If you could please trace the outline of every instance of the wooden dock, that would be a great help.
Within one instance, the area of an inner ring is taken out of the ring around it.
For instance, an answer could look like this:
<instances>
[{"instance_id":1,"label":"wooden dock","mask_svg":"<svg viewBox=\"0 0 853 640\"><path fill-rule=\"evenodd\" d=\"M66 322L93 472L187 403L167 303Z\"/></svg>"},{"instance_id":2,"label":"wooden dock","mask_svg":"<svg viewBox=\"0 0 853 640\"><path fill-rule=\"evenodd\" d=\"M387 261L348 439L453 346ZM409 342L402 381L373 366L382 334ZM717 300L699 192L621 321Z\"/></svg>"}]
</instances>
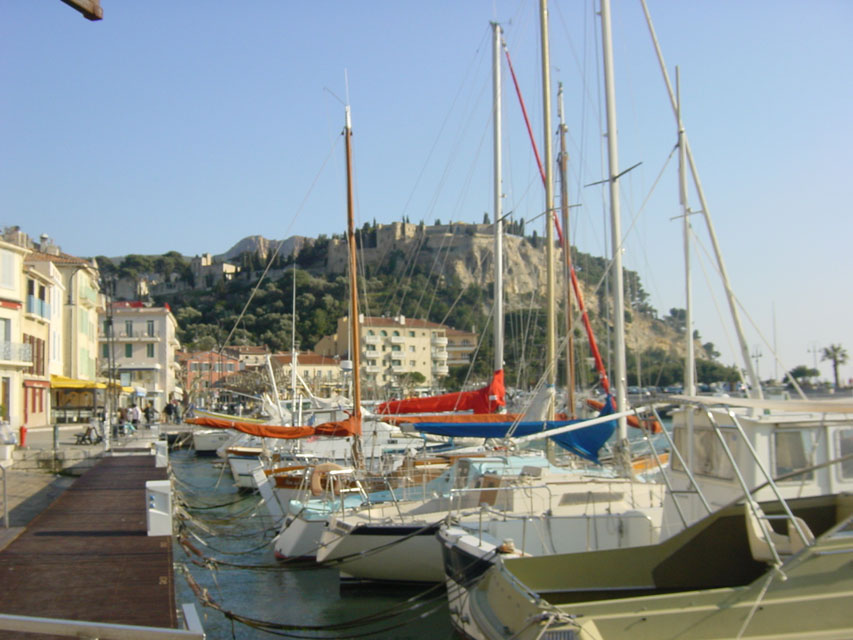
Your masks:
<instances>
[{"instance_id":1,"label":"wooden dock","mask_svg":"<svg viewBox=\"0 0 853 640\"><path fill-rule=\"evenodd\" d=\"M171 536L148 537L145 481L167 479L166 468L156 468L154 455L134 456L106 457L74 482L58 499L32 521L24 532L0 553L0 612L7 614L177 629ZM13 634L4 637L33 637Z\"/></svg>"}]
</instances>

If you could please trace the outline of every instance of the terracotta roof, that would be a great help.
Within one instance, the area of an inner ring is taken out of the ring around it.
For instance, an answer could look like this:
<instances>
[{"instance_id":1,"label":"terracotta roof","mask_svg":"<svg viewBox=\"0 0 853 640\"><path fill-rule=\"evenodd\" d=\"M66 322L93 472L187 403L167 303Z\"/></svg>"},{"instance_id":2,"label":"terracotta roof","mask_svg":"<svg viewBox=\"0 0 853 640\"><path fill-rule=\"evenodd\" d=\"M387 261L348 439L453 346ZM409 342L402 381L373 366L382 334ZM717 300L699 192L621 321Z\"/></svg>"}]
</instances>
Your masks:
<instances>
[{"instance_id":1,"label":"terracotta roof","mask_svg":"<svg viewBox=\"0 0 853 640\"><path fill-rule=\"evenodd\" d=\"M259 346L251 345L234 345L223 348L226 351L230 351L242 354L265 354L269 353L268 347L264 345Z\"/></svg>"},{"instance_id":2,"label":"terracotta roof","mask_svg":"<svg viewBox=\"0 0 853 640\"><path fill-rule=\"evenodd\" d=\"M56 255L35 250L32 250L30 254L24 260L28 262L40 262L49 261L58 264L86 265L90 267L95 268L91 261L86 259L77 257L63 253Z\"/></svg>"}]
</instances>

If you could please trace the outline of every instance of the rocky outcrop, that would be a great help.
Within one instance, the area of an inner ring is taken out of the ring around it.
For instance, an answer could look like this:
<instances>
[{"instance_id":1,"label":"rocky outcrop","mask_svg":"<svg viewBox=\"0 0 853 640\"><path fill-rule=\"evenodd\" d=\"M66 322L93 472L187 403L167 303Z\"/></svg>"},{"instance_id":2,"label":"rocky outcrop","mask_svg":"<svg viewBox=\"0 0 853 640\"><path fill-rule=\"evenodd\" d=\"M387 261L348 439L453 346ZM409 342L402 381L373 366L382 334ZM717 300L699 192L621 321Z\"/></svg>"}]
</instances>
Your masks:
<instances>
[{"instance_id":1,"label":"rocky outcrop","mask_svg":"<svg viewBox=\"0 0 853 640\"><path fill-rule=\"evenodd\" d=\"M279 253L282 258L300 250L307 240L302 236L292 236L283 241L268 239L259 235L253 235L242 239L224 253L213 257L218 262L235 260L245 253L257 253L264 261L280 246Z\"/></svg>"}]
</instances>

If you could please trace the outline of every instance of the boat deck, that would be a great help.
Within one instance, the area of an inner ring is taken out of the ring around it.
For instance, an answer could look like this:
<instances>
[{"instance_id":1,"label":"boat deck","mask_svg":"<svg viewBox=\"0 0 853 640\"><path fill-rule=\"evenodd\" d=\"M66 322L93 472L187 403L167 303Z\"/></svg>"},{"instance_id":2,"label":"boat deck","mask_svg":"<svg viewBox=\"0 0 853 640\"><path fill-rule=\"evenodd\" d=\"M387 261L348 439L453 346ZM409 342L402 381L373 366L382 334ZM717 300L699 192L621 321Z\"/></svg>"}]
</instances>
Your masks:
<instances>
[{"instance_id":1,"label":"boat deck","mask_svg":"<svg viewBox=\"0 0 853 640\"><path fill-rule=\"evenodd\" d=\"M7 614L169 628L177 628L172 563L172 536L148 537L145 481L168 479L166 468L155 468L155 456L135 456L106 457L82 476L43 512L33 520L22 534L0 553L0 612ZM8 634L6 638L31 638L31 634Z\"/></svg>"}]
</instances>

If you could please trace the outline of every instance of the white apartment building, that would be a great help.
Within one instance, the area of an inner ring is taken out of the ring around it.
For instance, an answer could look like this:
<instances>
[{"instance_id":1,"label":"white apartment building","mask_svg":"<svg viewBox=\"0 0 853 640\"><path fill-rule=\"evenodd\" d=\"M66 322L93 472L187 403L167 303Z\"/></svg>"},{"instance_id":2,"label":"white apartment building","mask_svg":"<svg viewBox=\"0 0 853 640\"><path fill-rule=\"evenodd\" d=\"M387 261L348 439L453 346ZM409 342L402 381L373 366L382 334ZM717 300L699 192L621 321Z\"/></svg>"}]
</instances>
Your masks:
<instances>
[{"instance_id":1,"label":"white apartment building","mask_svg":"<svg viewBox=\"0 0 853 640\"><path fill-rule=\"evenodd\" d=\"M447 327L437 323L398 316L392 318L364 316L362 313L359 317L360 328L362 388L368 392L372 390L398 391L405 386L402 381L405 374L417 372L423 375L425 381L420 386L433 389L440 378L448 374ZM337 334L323 338L314 349L317 353L349 359L349 320L347 316L338 320Z\"/></svg>"},{"instance_id":2,"label":"white apartment building","mask_svg":"<svg viewBox=\"0 0 853 640\"><path fill-rule=\"evenodd\" d=\"M102 377L109 377L110 359L113 358L119 385L134 388L132 402L143 408L149 403L160 412L171 399L182 399L183 390L178 384L180 367L175 358L175 352L181 348L176 336L177 323L169 307L146 307L142 302L114 302L100 316L100 350L98 362Z\"/></svg>"}]
</instances>

